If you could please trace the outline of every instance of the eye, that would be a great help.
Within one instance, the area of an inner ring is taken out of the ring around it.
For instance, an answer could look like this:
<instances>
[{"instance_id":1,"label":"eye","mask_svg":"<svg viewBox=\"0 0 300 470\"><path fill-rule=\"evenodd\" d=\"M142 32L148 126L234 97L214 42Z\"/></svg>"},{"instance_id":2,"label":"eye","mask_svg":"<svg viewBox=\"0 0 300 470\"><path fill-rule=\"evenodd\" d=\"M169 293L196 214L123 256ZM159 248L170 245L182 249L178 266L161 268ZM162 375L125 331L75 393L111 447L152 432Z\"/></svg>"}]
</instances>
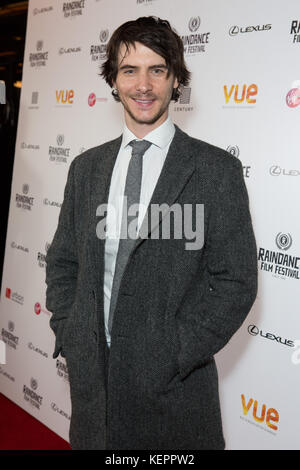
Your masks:
<instances>
[{"instance_id":1,"label":"eye","mask_svg":"<svg viewBox=\"0 0 300 470\"><path fill-rule=\"evenodd\" d=\"M132 75L134 73L134 69L126 69L125 71L124 69L124 74L128 75Z\"/></svg>"},{"instance_id":2,"label":"eye","mask_svg":"<svg viewBox=\"0 0 300 470\"><path fill-rule=\"evenodd\" d=\"M165 72L165 70L161 69L157 68L159 69L153 69L153 71L154 75L158 75L166 73Z\"/></svg>"}]
</instances>

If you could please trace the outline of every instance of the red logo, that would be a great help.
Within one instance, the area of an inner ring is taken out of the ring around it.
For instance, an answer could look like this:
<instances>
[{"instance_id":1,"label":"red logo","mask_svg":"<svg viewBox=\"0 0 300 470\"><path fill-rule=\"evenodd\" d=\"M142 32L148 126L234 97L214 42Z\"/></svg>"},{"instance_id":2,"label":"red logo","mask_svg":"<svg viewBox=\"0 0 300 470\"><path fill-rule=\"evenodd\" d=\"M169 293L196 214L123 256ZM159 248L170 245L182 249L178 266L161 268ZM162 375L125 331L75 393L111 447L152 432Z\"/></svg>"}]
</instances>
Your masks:
<instances>
[{"instance_id":1,"label":"red logo","mask_svg":"<svg viewBox=\"0 0 300 470\"><path fill-rule=\"evenodd\" d=\"M286 103L289 107L293 108L298 106L300 103L300 88L292 88L287 94L286 99Z\"/></svg>"},{"instance_id":2,"label":"red logo","mask_svg":"<svg viewBox=\"0 0 300 470\"><path fill-rule=\"evenodd\" d=\"M41 312L41 306L39 302L36 302L34 306L34 310L37 315L39 315Z\"/></svg>"},{"instance_id":3,"label":"red logo","mask_svg":"<svg viewBox=\"0 0 300 470\"><path fill-rule=\"evenodd\" d=\"M6 288L6 291L5 296L8 298L12 297L11 296L11 289L10 288Z\"/></svg>"},{"instance_id":4,"label":"red logo","mask_svg":"<svg viewBox=\"0 0 300 470\"><path fill-rule=\"evenodd\" d=\"M88 98L88 103L90 107L91 105L91 107L95 105L96 101L96 97L95 93L91 93Z\"/></svg>"}]
</instances>

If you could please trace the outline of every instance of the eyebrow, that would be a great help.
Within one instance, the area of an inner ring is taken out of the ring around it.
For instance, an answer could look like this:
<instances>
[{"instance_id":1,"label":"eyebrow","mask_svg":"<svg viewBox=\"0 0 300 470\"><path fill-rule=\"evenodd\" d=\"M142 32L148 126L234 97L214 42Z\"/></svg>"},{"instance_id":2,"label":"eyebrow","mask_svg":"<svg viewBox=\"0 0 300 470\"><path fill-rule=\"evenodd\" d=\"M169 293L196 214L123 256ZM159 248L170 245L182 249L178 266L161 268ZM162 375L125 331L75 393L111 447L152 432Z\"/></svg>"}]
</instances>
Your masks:
<instances>
[{"instance_id":1,"label":"eyebrow","mask_svg":"<svg viewBox=\"0 0 300 470\"><path fill-rule=\"evenodd\" d=\"M139 68L138 66L134 66L129 64L127 64L120 67L119 70L133 69L137 69ZM158 65L153 65L147 68L151 69L150 70L159 68L168 69L168 67L164 64L156 64Z\"/></svg>"}]
</instances>

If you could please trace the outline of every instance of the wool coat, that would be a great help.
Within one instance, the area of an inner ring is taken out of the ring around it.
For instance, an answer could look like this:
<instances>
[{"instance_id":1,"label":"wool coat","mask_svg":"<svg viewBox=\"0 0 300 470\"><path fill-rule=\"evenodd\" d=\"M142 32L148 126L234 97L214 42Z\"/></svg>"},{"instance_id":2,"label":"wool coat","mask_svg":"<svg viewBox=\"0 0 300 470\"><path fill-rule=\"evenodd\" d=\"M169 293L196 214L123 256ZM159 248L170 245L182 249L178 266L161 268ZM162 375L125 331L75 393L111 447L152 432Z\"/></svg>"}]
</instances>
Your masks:
<instances>
[{"instance_id":1,"label":"wool coat","mask_svg":"<svg viewBox=\"0 0 300 470\"><path fill-rule=\"evenodd\" d=\"M171 225L169 239L152 235L170 214L170 210L162 214L159 223L137 239L122 278L113 321L107 383L104 360L106 344L104 324L104 239L97 236L97 224L104 221L105 214L98 217L97 206L107 203L112 172L121 142L121 137L87 151L74 159L70 167L57 229L46 257L47 308L52 312L50 325L56 336L54 358L60 354L66 358L69 375L72 410L70 429L70 442L73 449L160 450L225 449L220 408L217 371L214 356L241 326L255 299L257 290L257 267L256 244L252 226L248 197L240 161L223 150L187 135L176 126L176 131L149 205L154 204L181 205L188 204L195 209L199 204L204 204L203 247L196 249L187 249L186 243L191 241L184 231L182 237L175 236ZM149 209L143 222L148 221Z\"/></svg>"}]
</instances>

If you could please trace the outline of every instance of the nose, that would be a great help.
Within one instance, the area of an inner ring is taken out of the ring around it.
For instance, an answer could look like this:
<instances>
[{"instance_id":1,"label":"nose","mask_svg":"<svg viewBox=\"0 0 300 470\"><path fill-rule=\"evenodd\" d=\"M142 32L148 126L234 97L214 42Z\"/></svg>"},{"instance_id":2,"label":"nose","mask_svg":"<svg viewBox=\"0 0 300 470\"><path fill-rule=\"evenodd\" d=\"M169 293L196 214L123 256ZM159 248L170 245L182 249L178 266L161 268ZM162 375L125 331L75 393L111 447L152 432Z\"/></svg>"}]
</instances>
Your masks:
<instances>
[{"instance_id":1,"label":"nose","mask_svg":"<svg viewBox=\"0 0 300 470\"><path fill-rule=\"evenodd\" d=\"M151 80L147 72L140 72L138 76L136 86L136 90L144 94L152 90L152 85Z\"/></svg>"}]
</instances>

